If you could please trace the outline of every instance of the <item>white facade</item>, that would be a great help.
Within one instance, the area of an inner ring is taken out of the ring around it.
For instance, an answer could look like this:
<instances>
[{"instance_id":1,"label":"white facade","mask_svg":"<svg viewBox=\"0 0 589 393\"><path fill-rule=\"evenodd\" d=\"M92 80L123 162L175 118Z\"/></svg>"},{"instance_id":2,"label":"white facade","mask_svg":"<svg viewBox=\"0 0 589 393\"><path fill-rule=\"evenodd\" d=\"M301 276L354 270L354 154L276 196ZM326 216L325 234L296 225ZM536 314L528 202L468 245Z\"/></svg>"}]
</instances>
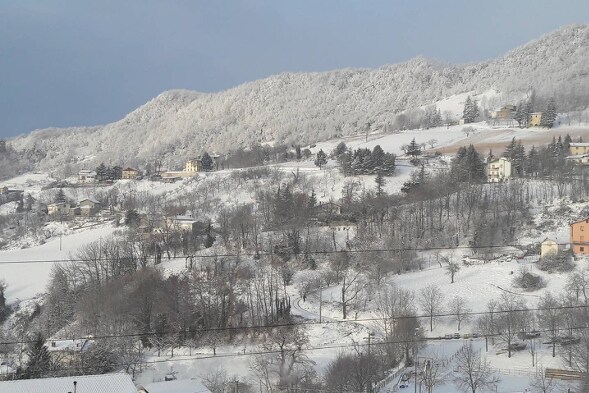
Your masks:
<instances>
[{"instance_id":1,"label":"white facade","mask_svg":"<svg viewBox=\"0 0 589 393\"><path fill-rule=\"evenodd\" d=\"M502 157L495 160L490 161L487 165L487 174L488 182L500 182L508 180L512 177L512 163L506 158Z\"/></svg>"}]
</instances>

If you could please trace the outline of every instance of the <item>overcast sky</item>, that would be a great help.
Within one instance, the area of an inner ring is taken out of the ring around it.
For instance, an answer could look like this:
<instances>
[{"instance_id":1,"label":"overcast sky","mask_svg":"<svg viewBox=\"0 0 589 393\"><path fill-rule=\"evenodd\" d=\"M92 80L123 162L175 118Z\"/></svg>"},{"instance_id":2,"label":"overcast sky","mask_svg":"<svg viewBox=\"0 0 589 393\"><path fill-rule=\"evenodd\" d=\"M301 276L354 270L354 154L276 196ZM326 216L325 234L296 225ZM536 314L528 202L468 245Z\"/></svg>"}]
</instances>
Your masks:
<instances>
[{"instance_id":1,"label":"overcast sky","mask_svg":"<svg viewBox=\"0 0 589 393\"><path fill-rule=\"evenodd\" d=\"M164 90L182 88L208 92L219 91L242 83L285 71L319 71L348 67L374 67L407 60L419 54L448 62L470 62L492 58L566 24L589 22L589 0L474 1L464 0L234 0L0 0L0 136L11 136L44 127L102 124L117 120Z\"/></svg>"}]
</instances>

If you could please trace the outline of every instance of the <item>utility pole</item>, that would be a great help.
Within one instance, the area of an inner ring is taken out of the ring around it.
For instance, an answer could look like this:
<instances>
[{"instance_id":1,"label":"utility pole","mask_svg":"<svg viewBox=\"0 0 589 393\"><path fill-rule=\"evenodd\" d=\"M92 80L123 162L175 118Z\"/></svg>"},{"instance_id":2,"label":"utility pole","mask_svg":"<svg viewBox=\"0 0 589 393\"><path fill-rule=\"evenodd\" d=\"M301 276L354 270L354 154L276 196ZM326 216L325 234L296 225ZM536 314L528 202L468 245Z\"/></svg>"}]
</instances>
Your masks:
<instances>
[{"instance_id":1,"label":"utility pole","mask_svg":"<svg viewBox=\"0 0 589 393\"><path fill-rule=\"evenodd\" d=\"M418 363L417 365L418 359L418 353L417 340L417 336L419 331L419 327L415 329L414 340L414 344L415 354L414 365L415 379L415 383L414 392L417 393L417 384L418 374L417 369Z\"/></svg>"},{"instance_id":2,"label":"utility pole","mask_svg":"<svg viewBox=\"0 0 589 393\"><path fill-rule=\"evenodd\" d=\"M322 289L320 286L319 291L319 323L322 323Z\"/></svg>"}]
</instances>

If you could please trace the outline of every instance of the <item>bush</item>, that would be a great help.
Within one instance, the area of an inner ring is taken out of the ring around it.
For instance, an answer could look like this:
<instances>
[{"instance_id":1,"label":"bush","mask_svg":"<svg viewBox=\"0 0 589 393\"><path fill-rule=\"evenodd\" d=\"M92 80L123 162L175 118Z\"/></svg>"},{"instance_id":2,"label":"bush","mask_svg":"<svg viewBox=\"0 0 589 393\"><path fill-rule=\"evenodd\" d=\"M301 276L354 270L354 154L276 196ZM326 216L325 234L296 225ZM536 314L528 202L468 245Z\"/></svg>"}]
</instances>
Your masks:
<instances>
[{"instance_id":1,"label":"bush","mask_svg":"<svg viewBox=\"0 0 589 393\"><path fill-rule=\"evenodd\" d=\"M542 257L538 263L538 268L543 271L550 272L548 273L557 272L566 272L570 271L574 269L574 265L570 251L562 251L556 254L549 254Z\"/></svg>"},{"instance_id":2,"label":"bush","mask_svg":"<svg viewBox=\"0 0 589 393\"><path fill-rule=\"evenodd\" d=\"M545 287L546 283L544 279L540 276L532 273L526 268L522 268L514 280L514 284L519 287L527 291L535 291Z\"/></svg>"}]
</instances>

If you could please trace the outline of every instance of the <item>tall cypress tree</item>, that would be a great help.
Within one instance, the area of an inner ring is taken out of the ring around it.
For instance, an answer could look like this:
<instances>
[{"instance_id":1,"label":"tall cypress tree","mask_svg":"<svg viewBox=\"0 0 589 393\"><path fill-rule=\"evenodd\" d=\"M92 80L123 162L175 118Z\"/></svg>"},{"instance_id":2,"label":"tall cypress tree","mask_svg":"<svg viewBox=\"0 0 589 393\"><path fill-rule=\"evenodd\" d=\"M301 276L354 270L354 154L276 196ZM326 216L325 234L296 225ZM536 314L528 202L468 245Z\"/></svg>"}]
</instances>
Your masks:
<instances>
[{"instance_id":1,"label":"tall cypress tree","mask_svg":"<svg viewBox=\"0 0 589 393\"><path fill-rule=\"evenodd\" d=\"M51 369L51 361L49 353L45 344L45 340L42 335L38 333L35 341L31 343L28 352L28 361L26 366L25 377L28 378L39 378L45 376Z\"/></svg>"},{"instance_id":2,"label":"tall cypress tree","mask_svg":"<svg viewBox=\"0 0 589 393\"><path fill-rule=\"evenodd\" d=\"M545 112L542 113L541 121L541 125L548 128L552 128L556 119L557 113L556 103L554 98L552 97L549 101Z\"/></svg>"}]
</instances>

